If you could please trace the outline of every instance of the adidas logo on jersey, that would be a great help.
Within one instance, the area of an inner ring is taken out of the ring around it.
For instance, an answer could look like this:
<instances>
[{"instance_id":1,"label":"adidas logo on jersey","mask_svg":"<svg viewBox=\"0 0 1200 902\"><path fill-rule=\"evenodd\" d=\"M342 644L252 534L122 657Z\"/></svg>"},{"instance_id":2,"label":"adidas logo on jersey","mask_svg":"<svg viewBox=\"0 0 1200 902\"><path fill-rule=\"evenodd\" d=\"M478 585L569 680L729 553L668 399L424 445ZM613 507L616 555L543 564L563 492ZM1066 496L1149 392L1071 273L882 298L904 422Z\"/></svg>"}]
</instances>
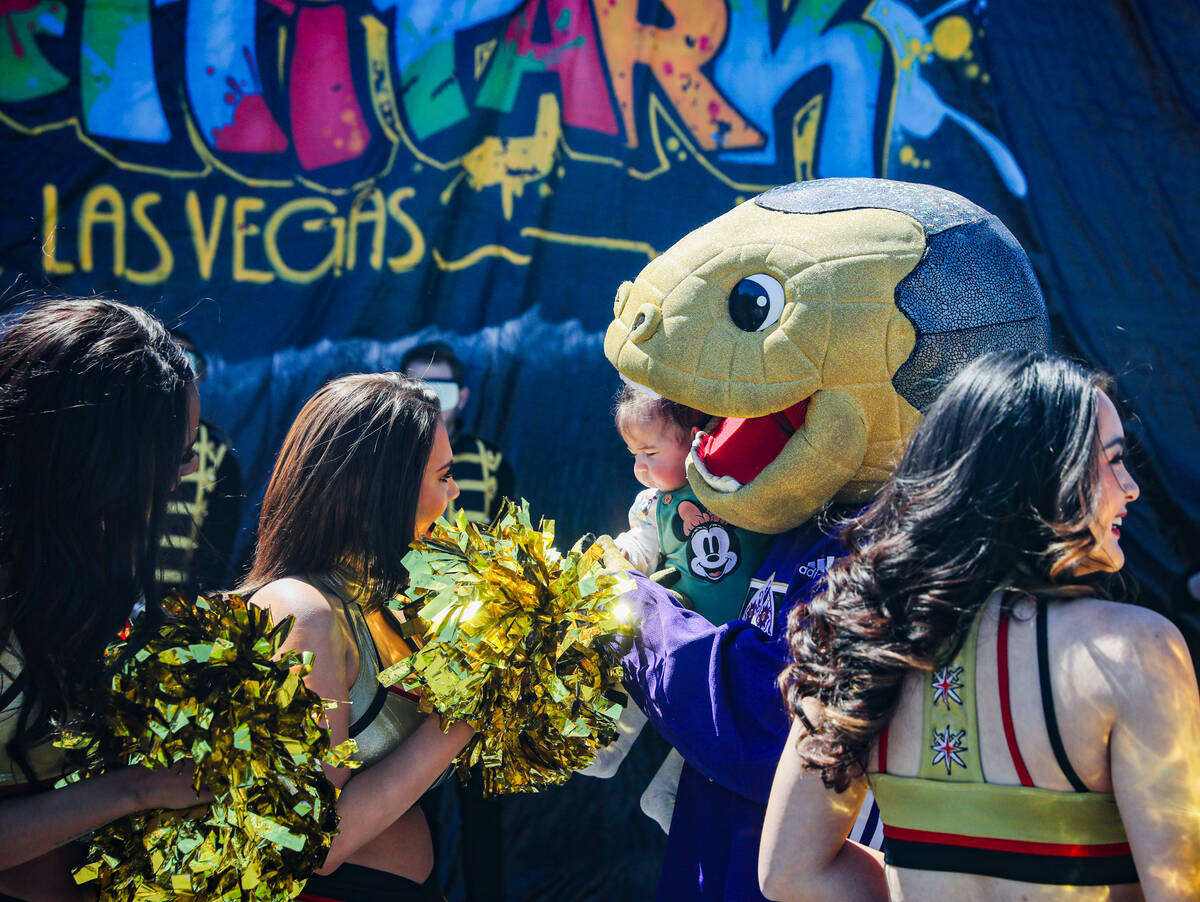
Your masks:
<instances>
[{"instance_id":1,"label":"adidas logo on jersey","mask_svg":"<svg viewBox=\"0 0 1200 902\"><path fill-rule=\"evenodd\" d=\"M796 571L799 575L812 579L822 574L832 565L836 558L832 555L813 561L807 562L799 566Z\"/></svg>"}]
</instances>

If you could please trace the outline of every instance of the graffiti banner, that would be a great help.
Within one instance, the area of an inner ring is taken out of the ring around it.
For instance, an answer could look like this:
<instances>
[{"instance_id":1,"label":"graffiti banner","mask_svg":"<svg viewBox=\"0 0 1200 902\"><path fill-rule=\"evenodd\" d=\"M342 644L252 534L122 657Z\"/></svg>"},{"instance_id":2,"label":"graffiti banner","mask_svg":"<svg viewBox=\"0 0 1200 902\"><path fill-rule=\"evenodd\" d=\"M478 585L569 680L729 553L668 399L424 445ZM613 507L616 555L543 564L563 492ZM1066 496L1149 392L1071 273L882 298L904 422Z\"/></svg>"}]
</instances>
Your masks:
<instances>
[{"instance_id":1,"label":"graffiti banner","mask_svg":"<svg viewBox=\"0 0 1200 902\"><path fill-rule=\"evenodd\" d=\"M0 262L7 278L75 293L102 291L149 306L168 319L182 317L201 347L229 362L260 360L278 351L359 336L387 342L430 328L465 336L511 324L579 322L591 334L605 326L616 286L689 229L772 185L826 175L885 176L936 181L1019 220L1028 182L1013 154L995 134L992 79L982 52L983 8L958 1L925 10L902 2L550 0L268 0L11 0L0 5L0 109L8 212L0 226ZM292 402L268 409L252 402L234 408L234 438L250 450L250 488L260 484ZM612 381L593 341L584 357L569 359L549 347L556 392ZM592 432L602 430L607 399L589 395L592 411L570 406ZM473 412L521 458L510 423L496 423L479 404ZM588 455L598 442L569 427L561 447ZM316 360L299 365L299 391L310 389L326 368ZM279 371L242 366L232 392ZM523 402L504 398L499 406L520 417ZM556 492L593 509L563 482ZM505 347L526 359L520 334ZM599 444L605 456L617 445L608 434Z\"/></svg>"},{"instance_id":2,"label":"graffiti banner","mask_svg":"<svg viewBox=\"0 0 1200 902\"><path fill-rule=\"evenodd\" d=\"M0 42L0 122L8 129L9 211L3 238L6 266L73 291L101 288L175 313L202 297L216 298L222 315L195 328L203 342L234 359L353 333L398 337L432 323L460 331L503 322L536 305L550 321L578 317L591 327L604 323L615 272L631 273L693 225L774 184L824 175L898 175L956 184L987 201L1026 194L1026 177L988 123L990 78L978 49L979 21L962 2L923 15L904 3L551 0L451 2L256 0L15 0L5 4L6 39Z\"/></svg>"}]
</instances>

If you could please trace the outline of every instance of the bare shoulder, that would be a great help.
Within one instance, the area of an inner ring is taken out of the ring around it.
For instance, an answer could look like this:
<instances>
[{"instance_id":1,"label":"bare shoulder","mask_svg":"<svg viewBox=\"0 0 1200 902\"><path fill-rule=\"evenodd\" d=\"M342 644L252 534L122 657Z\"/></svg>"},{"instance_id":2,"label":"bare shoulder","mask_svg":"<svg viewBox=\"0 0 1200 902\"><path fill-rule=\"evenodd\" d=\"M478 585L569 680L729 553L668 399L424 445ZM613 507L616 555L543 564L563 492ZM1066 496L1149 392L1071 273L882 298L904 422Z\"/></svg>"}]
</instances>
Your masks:
<instances>
[{"instance_id":1,"label":"bare shoulder","mask_svg":"<svg viewBox=\"0 0 1200 902\"><path fill-rule=\"evenodd\" d=\"M304 679L310 688L328 698L344 698L350 674L357 668L357 656L348 632L345 616L336 600L327 595L316 585L300 577L287 577L270 583L254 594L251 600L260 606L269 609L276 624L289 617L294 620L281 649L300 649L314 653L313 671Z\"/></svg>"},{"instance_id":2,"label":"bare shoulder","mask_svg":"<svg viewBox=\"0 0 1200 902\"><path fill-rule=\"evenodd\" d=\"M1186 644L1178 628L1161 613L1136 605L1092 598L1086 598L1055 603L1051 605L1056 644L1068 645L1076 643L1085 643L1125 654L1149 650L1161 651L1166 648L1186 649Z\"/></svg>"},{"instance_id":3,"label":"bare shoulder","mask_svg":"<svg viewBox=\"0 0 1200 902\"><path fill-rule=\"evenodd\" d=\"M339 615L334 609L326 595L316 586L306 580L296 577L286 577L267 584L252 596L253 603L270 610L276 621L287 616L293 616L298 627L327 628L336 622Z\"/></svg>"},{"instance_id":4,"label":"bare shoulder","mask_svg":"<svg viewBox=\"0 0 1200 902\"><path fill-rule=\"evenodd\" d=\"M1129 714L1135 714L1147 707L1161 707L1163 693L1179 687L1195 687L1195 677L1187 645L1178 628L1160 613L1139 606L1095 599L1080 599L1056 604L1051 608L1050 632L1051 654L1055 668L1071 673L1079 694L1102 704L1106 701Z\"/></svg>"}]
</instances>

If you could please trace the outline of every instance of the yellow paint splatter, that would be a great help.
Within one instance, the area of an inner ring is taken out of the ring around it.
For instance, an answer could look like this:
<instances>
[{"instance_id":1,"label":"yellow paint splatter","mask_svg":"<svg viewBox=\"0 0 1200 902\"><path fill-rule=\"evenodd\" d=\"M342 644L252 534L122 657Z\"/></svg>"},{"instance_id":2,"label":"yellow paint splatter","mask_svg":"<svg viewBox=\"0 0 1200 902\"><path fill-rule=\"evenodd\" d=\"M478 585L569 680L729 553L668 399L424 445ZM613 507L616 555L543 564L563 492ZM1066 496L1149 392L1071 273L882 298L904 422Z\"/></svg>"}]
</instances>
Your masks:
<instances>
[{"instance_id":1,"label":"yellow paint splatter","mask_svg":"<svg viewBox=\"0 0 1200 902\"><path fill-rule=\"evenodd\" d=\"M970 63L964 70L967 76L972 79L979 77L981 70L978 64L974 63Z\"/></svg>"},{"instance_id":2,"label":"yellow paint splatter","mask_svg":"<svg viewBox=\"0 0 1200 902\"><path fill-rule=\"evenodd\" d=\"M794 117L792 129L793 149L793 160L796 181L805 181L815 177L814 161L816 153L817 133L823 110L824 94L818 94L801 108Z\"/></svg>"},{"instance_id":3,"label":"yellow paint splatter","mask_svg":"<svg viewBox=\"0 0 1200 902\"><path fill-rule=\"evenodd\" d=\"M947 16L938 23L933 32L932 36L934 51L942 58L948 60L956 60L966 54L970 47L973 37L971 25L966 19L960 16Z\"/></svg>"},{"instance_id":4,"label":"yellow paint splatter","mask_svg":"<svg viewBox=\"0 0 1200 902\"><path fill-rule=\"evenodd\" d=\"M672 136L667 138L665 145L668 152L674 153L679 149L680 143L677 137Z\"/></svg>"},{"instance_id":5,"label":"yellow paint splatter","mask_svg":"<svg viewBox=\"0 0 1200 902\"><path fill-rule=\"evenodd\" d=\"M474 59L474 72L476 80L479 80L486 69L498 44L498 39L494 39L475 46Z\"/></svg>"},{"instance_id":6,"label":"yellow paint splatter","mask_svg":"<svg viewBox=\"0 0 1200 902\"><path fill-rule=\"evenodd\" d=\"M687 155L686 151L681 151L676 155L678 160L682 162L687 160Z\"/></svg>"},{"instance_id":7,"label":"yellow paint splatter","mask_svg":"<svg viewBox=\"0 0 1200 902\"><path fill-rule=\"evenodd\" d=\"M930 161L921 159L911 145L904 145L899 152L899 160L903 165L918 169L930 167Z\"/></svg>"},{"instance_id":8,"label":"yellow paint splatter","mask_svg":"<svg viewBox=\"0 0 1200 902\"><path fill-rule=\"evenodd\" d=\"M539 184L538 189L539 195L542 197L549 197L552 193L552 189L547 183L543 182Z\"/></svg>"},{"instance_id":9,"label":"yellow paint splatter","mask_svg":"<svg viewBox=\"0 0 1200 902\"><path fill-rule=\"evenodd\" d=\"M562 135L558 102L554 94L546 93L539 98L538 112L533 135L504 139L491 135L463 156L462 164L469 185L477 191L497 185L501 190L502 211L506 221L512 217L514 198L522 196L525 185L540 182L554 170L557 147Z\"/></svg>"}]
</instances>

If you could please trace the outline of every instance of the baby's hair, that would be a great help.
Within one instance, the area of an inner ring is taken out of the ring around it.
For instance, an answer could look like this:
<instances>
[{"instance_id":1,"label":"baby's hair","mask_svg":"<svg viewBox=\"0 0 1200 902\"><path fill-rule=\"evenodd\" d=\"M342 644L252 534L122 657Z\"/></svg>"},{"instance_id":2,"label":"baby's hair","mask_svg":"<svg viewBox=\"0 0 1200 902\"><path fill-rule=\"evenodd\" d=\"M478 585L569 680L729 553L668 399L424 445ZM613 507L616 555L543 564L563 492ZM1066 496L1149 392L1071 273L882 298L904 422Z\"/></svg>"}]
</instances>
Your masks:
<instances>
[{"instance_id":1,"label":"baby's hair","mask_svg":"<svg viewBox=\"0 0 1200 902\"><path fill-rule=\"evenodd\" d=\"M689 440L692 428L702 428L710 417L700 411L649 393L629 385L624 385L617 397L614 406L614 419L618 431L624 436L628 427L636 423L646 425L658 422L671 425L683 441Z\"/></svg>"}]
</instances>

